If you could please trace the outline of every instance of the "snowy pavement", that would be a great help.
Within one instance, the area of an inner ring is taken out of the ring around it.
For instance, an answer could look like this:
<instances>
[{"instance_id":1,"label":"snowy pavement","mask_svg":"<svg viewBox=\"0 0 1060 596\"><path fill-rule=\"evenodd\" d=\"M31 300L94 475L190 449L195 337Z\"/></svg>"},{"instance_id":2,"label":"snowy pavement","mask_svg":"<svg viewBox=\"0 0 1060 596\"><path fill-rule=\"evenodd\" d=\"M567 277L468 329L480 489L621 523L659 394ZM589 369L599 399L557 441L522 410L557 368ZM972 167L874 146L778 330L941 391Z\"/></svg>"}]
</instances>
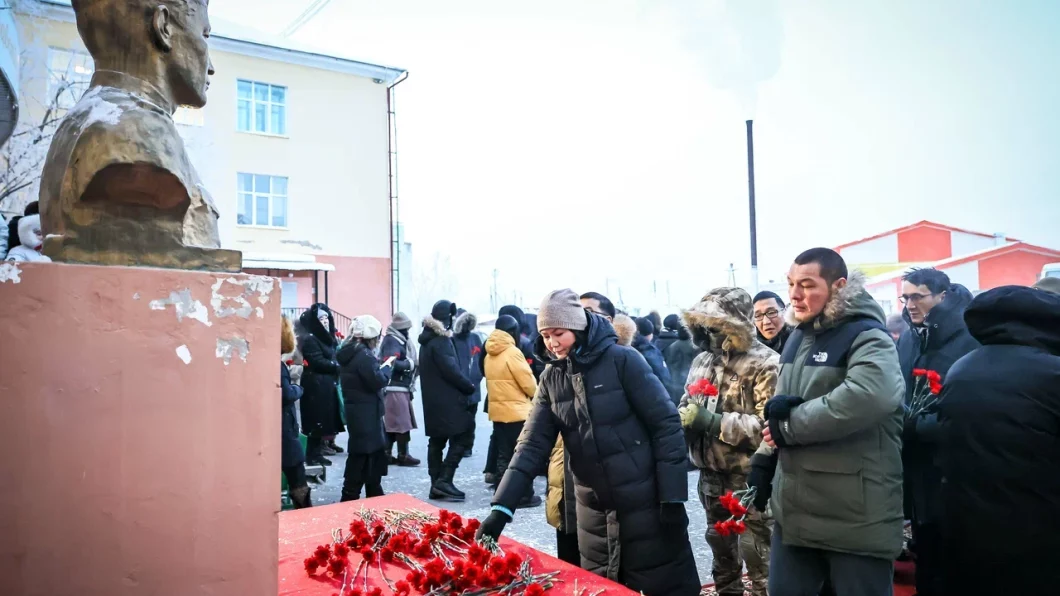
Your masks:
<instances>
[{"instance_id":1,"label":"snowy pavement","mask_svg":"<svg viewBox=\"0 0 1060 596\"><path fill-rule=\"evenodd\" d=\"M489 513L492 491L483 481L483 472L492 426L486 414L480 411L476 418L476 438L472 456L465 459L456 474L454 484L468 495L464 503L431 502L437 506L451 510L465 517L483 518ZM410 468L391 466L388 475L383 480L383 490L388 493L405 493L422 500L427 500L430 485L426 464L427 440L422 431L422 413L418 393L414 405L421 428L413 431L410 453L422 461L420 467ZM514 520L505 529L505 536L555 556L555 530L547 524L543 505L536 508L518 510ZM690 520L689 536L698 566L701 583L711 582L711 552L704 539L706 526L705 513L696 491L698 472L689 473L689 490L688 513ZM339 502L343 471L346 459L345 454L327 457L334 463L326 471L327 480L323 485L313 484L312 499L316 507ZM546 483L543 476L535 481L536 494L544 499ZM336 439L339 445L346 449L347 435L343 434Z\"/></svg>"}]
</instances>

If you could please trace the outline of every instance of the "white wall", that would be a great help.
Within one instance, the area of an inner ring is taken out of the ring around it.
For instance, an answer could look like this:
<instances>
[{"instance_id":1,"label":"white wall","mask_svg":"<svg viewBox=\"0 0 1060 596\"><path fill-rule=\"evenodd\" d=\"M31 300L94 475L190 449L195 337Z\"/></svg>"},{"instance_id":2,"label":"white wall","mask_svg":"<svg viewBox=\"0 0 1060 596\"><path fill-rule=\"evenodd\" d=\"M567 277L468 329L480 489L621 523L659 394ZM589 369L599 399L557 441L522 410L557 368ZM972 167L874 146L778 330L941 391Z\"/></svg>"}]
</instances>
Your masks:
<instances>
[{"instance_id":1,"label":"white wall","mask_svg":"<svg viewBox=\"0 0 1060 596\"><path fill-rule=\"evenodd\" d=\"M975 260L953 267L945 268L942 270L949 276L951 283L957 283L963 285L970 291L974 292L980 290L979 271L979 262Z\"/></svg>"},{"instance_id":2,"label":"white wall","mask_svg":"<svg viewBox=\"0 0 1060 596\"><path fill-rule=\"evenodd\" d=\"M991 237L984 237L976 235L959 232L951 232L951 256L957 257L988 248L996 245L995 239Z\"/></svg>"},{"instance_id":3,"label":"white wall","mask_svg":"<svg viewBox=\"0 0 1060 596\"><path fill-rule=\"evenodd\" d=\"M885 315L890 315L901 310L901 306L898 301L898 297L900 294L900 284L896 282L882 285L869 290L870 296L880 304L884 311Z\"/></svg>"},{"instance_id":4,"label":"white wall","mask_svg":"<svg viewBox=\"0 0 1060 596\"><path fill-rule=\"evenodd\" d=\"M898 262L898 238L896 233L842 249L840 253L848 265L874 263L893 263Z\"/></svg>"}]
</instances>

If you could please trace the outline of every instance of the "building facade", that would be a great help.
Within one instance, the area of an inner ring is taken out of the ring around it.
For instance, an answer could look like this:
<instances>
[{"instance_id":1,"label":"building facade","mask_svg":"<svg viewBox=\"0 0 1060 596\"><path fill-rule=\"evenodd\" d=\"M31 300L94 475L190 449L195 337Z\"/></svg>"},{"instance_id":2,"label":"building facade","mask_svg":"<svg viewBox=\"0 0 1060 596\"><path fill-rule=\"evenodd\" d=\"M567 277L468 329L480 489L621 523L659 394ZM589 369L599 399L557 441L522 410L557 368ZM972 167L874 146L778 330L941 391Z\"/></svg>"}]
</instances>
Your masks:
<instances>
[{"instance_id":1,"label":"building facade","mask_svg":"<svg viewBox=\"0 0 1060 596\"><path fill-rule=\"evenodd\" d=\"M283 307L294 310L322 301L348 317L368 313L387 321L395 301L392 289L394 256L391 164L392 150L391 121L394 86L404 79L406 71L329 55L213 18L210 44L215 69L204 110L179 109L174 116L194 164L221 212L220 231L223 246L244 252L244 271L281 278ZM64 80L70 88L61 101L73 105L88 86L93 64L79 37L68 0L22 0L27 9L16 16L26 56L21 75L23 97L48 98Z\"/></svg>"},{"instance_id":2,"label":"building facade","mask_svg":"<svg viewBox=\"0 0 1060 596\"><path fill-rule=\"evenodd\" d=\"M902 311L898 298L902 292L902 275L912 267L933 267L945 272L953 283L962 284L974 293L1005 285L1032 285L1037 281L1044 265L1060 261L1060 251L1023 242L998 233L986 234L927 221L923 221L835 247L851 268L858 268L870 276L866 287L888 314Z\"/></svg>"}]
</instances>

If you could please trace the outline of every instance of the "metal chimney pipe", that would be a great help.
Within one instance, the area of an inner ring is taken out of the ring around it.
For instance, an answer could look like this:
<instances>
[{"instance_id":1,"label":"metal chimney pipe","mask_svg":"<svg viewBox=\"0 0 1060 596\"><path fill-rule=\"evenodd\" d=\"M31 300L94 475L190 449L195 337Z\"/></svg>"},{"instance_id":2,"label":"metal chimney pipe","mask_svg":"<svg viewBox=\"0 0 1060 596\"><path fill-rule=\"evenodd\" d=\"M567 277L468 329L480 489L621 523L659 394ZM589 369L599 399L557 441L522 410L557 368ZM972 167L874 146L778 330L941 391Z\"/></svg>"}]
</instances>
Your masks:
<instances>
[{"instance_id":1,"label":"metal chimney pipe","mask_svg":"<svg viewBox=\"0 0 1060 596\"><path fill-rule=\"evenodd\" d=\"M749 213L750 231L752 287L754 293L759 292L758 271L757 235L756 216L755 193L754 162L753 141L753 120L746 120L747 139L749 188Z\"/></svg>"}]
</instances>

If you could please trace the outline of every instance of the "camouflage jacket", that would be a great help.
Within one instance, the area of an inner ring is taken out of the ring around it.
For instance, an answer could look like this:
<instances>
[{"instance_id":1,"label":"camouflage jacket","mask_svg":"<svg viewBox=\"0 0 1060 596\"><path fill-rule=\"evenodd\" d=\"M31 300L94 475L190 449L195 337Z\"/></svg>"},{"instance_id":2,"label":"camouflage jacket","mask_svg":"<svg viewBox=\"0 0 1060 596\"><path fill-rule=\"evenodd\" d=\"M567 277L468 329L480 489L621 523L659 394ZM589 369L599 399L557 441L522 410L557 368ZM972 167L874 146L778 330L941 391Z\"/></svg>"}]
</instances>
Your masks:
<instances>
[{"instance_id":1,"label":"camouflage jacket","mask_svg":"<svg viewBox=\"0 0 1060 596\"><path fill-rule=\"evenodd\" d=\"M702 407L714 407L713 411L722 415L720 434L711 436L686 429L686 438L692 460L698 468L719 472L745 474L750 471L750 459L761 443L765 403L774 396L779 370L779 355L757 340L751 320L752 302L747 292L738 288L719 288L708 294L697 305L683 313L685 322L693 336L693 341L704 350L692 363L680 407L693 403ZM702 379L708 379L719 391L715 399L702 395L690 396L687 388ZM710 341L711 330L717 331L715 341Z\"/></svg>"}]
</instances>

